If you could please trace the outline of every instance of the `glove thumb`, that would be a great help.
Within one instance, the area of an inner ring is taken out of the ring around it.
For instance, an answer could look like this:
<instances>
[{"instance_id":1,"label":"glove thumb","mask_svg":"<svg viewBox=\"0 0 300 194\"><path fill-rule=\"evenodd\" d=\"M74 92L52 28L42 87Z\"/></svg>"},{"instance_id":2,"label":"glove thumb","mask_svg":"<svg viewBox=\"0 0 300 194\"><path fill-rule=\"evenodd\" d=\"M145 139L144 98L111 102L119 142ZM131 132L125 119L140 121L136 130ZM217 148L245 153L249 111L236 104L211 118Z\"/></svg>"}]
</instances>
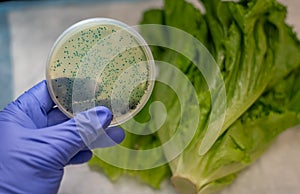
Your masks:
<instances>
[{"instance_id":1,"label":"glove thumb","mask_svg":"<svg viewBox=\"0 0 300 194\"><path fill-rule=\"evenodd\" d=\"M112 115L109 109L105 107L100 106L91 109L87 111L77 114L70 122L74 122L75 124L76 129L85 145L85 146L90 147L90 146L96 139L106 133L105 132L105 131L108 127L112 119Z\"/></svg>"},{"instance_id":2,"label":"glove thumb","mask_svg":"<svg viewBox=\"0 0 300 194\"><path fill-rule=\"evenodd\" d=\"M114 141L116 139L118 143L124 136L124 132L121 130L117 130L118 133L110 133L108 129L106 133L106 131L112 119L112 115L110 111L105 107L99 106L80 113L79 113L73 118L61 124L50 127L44 129L42 134L47 137L43 137L55 148L55 153L56 157L60 157L62 161L66 164L80 151L84 149L93 147L95 140L99 141L99 137L108 136ZM111 146L109 142L107 146ZM108 141L107 140L102 142L108 142ZM102 147L106 147L103 144Z\"/></svg>"}]
</instances>

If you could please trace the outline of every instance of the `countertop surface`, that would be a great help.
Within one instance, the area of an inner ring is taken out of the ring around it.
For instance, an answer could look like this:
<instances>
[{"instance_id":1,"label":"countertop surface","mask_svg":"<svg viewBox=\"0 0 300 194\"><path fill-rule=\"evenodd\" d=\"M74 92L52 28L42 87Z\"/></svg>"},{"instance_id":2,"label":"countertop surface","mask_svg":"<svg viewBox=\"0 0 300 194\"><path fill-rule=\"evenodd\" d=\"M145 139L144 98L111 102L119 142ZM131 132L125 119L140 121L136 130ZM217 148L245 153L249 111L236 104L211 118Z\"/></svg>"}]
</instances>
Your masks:
<instances>
[{"instance_id":1,"label":"countertop surface","mask_svg":"<svg viewBox=\"0 0 300 194\"><path fill-rule=\"evenodd\" d=\"M14 97L18 96L24 91L40 80L45 79L44 75L46 59L53 44L57 37L68 27L74 23L82 19L92 17L108 17L118 19L130 25L136 25L140 19L142 12L146 9L154 7L158 7L162 5L162 0L152 0L148 1L114 1L110 3L64 4L59 6L55 5L35 8L27 7L23 9L11 10L8 16L10 25L11 39L11 50L13 70L13 85ZM233 184L218 194L265 194L269 193L276 194L298 194L300 190L300 127L296 127L288 130L281 134L271 147L262 157L251 166L242 172ZM75 166L67 166L59 193L62 194L81 194L85 193L102 194L111 194L115 193L122 194L176 194L176 192L168 181L163 182L161 190L154 190L130 177L123 177L119 181L112 183L102 174L90 171L86 164ZM287 22L293 25L300 36L300 1L294 0L280 0L288 6L288 17Z\"/></svg>"}]
</instances>

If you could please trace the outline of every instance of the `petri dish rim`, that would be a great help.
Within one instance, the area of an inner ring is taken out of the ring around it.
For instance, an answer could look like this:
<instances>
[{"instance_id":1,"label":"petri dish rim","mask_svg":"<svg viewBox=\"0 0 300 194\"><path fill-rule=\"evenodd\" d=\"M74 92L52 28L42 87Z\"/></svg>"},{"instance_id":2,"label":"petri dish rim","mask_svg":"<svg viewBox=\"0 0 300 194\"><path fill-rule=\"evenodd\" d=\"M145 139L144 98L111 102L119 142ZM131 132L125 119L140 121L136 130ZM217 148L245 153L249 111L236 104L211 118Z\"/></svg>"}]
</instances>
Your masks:
<instances>
[{"instance_id":1,"label":"petri dish rim","mask_svg":"<svg viewBox=\"0 0 300 194\"><path fill-rule=\"evenodd\" d=\"M70 118L72 118L74 115L65 109L63 105L57 100L56 95L53 90L53 87L51 82L50 71L50 66L51 59L55 51L60 48L59 45L63 43L69 39L63 40L67 36L73 37L71 36L81 31L83 26L86 30L87 29L95 24L98 25L113 25L120 28L120 30L124 30L131 34L141 47L149 65L149 80L147 80L149 83L147 90L143 96L138 108L131 112L125 117L121 119L116 119L116 121L112 122L110 126L114 126L119 125L134 117L145 105L149 99L152 93L154 87L156 71L154 59L151 51L148 45L142 36L132 27L120 21L114 19L108 18L98 17L100 18L91 18L80 21L72 25L62 32L58 37L54 43L51 49L47 59L46 66L46 79L48 91L52 99L56 105L64 114Z\"/></svg>"}]
</instances>

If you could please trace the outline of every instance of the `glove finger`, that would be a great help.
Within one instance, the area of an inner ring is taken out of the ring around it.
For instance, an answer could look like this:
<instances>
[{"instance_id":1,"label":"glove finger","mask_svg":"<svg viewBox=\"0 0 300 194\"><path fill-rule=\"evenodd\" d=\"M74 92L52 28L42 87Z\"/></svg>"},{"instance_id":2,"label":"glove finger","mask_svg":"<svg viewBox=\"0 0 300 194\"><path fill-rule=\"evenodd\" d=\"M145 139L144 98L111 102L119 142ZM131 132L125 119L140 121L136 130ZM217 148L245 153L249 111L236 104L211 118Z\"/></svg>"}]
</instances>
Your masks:
<instances>
[{"instance_id":1,"label":"glove finger","mask_svg":"<svg viewBox=\"0 0 300 194\"><path fill-rule=\"evenodd\" d=\"M76 154L68 163L69 164L81 164L87 162L91 159L93 154L92 153L90 150L83 150L85 151L81 151Z\"/></svg>"},{"instance_id":2,"label":"glove finger","mask_svg":"<svg viewBox=\"0 0 300 194\"><path fill-rule=\"evenodd\" d=\"M53 157L59 158L60 161L63 161L63 164L67 164L71 158L73 158L78 152L87 147L91 144L91 142L95 141L99 135L105 133L104 129L106 129L112 120L112 116L110 111L106 108L100 106L77 114L75 117L61 124L46 128L43 131L44 137L42 138L47 139L48 143L54 146L56 151Z\"/></svg>"},{"instance_id":3,"label":"glove finger","mask_svg":"<svg viewBox=\"0 0 300 194\"><path fill-rule=\"evenodd\" d=\"M16 111L17 114L20 114L19 111L26 114L33 122L37 128L47 127L47 114L50 109L54 106L54 103L51 98L47 88L46 81L44 80L33 87L19 97L18 98L13 104L15 106L9 106L11 107L9 108L16 109L11 111Z\"/></svg>"},{"instance_id":4,"label":"glove finger","mask_svg":"<svg viewBox=\"0 0 300 194\"><path fill-rule=\"evenodd\" d=\"M107 147L110 147L118 144L122 142L125 136L124 130L118 127L110 127L105 130L106 133L102 134L89 146L90 148L91 149Z\"/></svg>"},{"instance_id":5,"label":"glove finger","mask_svg":"<svg viewBox=\"0 0 300 194\"><path fill-rule=\"evenodd\" d=\"M57 108L53 108L48 112L47 119L47 125L48 127L51 126L55 125L60 124L70 119L68 118L70 117L68 117L56 107Z\"/></svg>"}]
</instances>

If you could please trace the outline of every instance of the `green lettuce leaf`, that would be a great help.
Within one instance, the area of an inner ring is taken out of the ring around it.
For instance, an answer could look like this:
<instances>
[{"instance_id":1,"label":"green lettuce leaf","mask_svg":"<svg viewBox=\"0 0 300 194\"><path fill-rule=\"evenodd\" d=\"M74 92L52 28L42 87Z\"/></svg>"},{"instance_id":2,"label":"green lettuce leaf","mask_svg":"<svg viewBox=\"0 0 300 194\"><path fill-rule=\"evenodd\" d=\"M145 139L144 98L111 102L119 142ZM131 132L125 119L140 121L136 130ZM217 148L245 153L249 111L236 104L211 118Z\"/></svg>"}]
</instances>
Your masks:
<instances>
[{"instance_id":1,"label":"green lettuce leaf","mask_svg":"<svg viewBox=\"0 0 300 194\"><path fill-rule=\"evenodd\" d=\"M271 90L262 95L250 108L250 109L245 113L236 121L229 128L217 141L209 152L205 155L201 157L196 157L198 165L193 167L193 170L186 168L180 172L180 176L187 177L191 180L197 180L197 187L198 193L210 193L225 187L233 181L239 171L253 163L271 144L276 137L283 131L300 123L300 110L299 106L300 68L298 70L291 73ZM195 160L195 157L190 155L191 159ZM172 177L175 179L178 177Z\"/></svg>"},{"instance_id":2,"label":"green lettuce leaf","mask_svg":"<svg viewBox=\"0 0 300 194\"><path fill-rule=\"evenodd\" d=\"M267 148L271 141L282 131L299 123L298 112L287 111L270 114L268 118L262 118L255 116L253 123L240 123L239 117L245 118L244 114L251 114L253 104L259 103L267 91L271 91L284 81L295 69L299 69L300 61L300 49L299 42L289 26L285 25L286 8L274 0L258 1L243 1L239 3L227 2L216 0L202 0L207 12L203 15L190 4L182 0L175 1L165 0L165 8L161 11L153 11L158 14L154 18L151 11L145 13L142 24L153 23L158 23L179 28L191 34L202 42L210 50L221 70L226 87L227 101L227 109L226 116L221 135L210 150L203 156L199 156L198 152L205 133L207 121L209 119L210 99L209 92L202 75L187 58L171 50L157 48L152 50L156 59L166 61L180 68L189 78L197 91L201 112L201 118L197 132L193 140L184 152L177 158L169 163L173 176L172 180L176 188L183 193L206 193L210 191L217 190L232 182L235 177L235 173L249 165ZM236 143L229 143L233 139L230 133L239 130L246 130L245 136L240 135L241 141L247 145L247 135L258 135L261 141L258 147L250 139L249 147L253 146L256 154L249 156L247 163L240 155L247 155L247 150L238 152L235 148ZM165 142L173 136L178 119L175 115L180 111L170 103L165 105L174 119L166 122L163 127L165 130L158 131L158 135L161 141ZM162 99L164 94L164 88L155 87L154 95L158 99ZM266 111L272 111L262 107L254 111L262 114ZM173 36L164 33L156 36L159 38ZM282 104L277 106L286 108L289 104ZM219 146L223 141L227 147ZM219 157L215 157L214 153L221 153ZM147 36L154 38L153 32ZM251 131L252 125L257 131ZM190 10L183 14L182 10ZM213 158L219 162L212 162ZM214 187L207 187L212 183ZM168 72L163 73L168 77ZM146 32L142 36L147 37ZM270 103L275 99L269 99Z\"/></svg>"}]
</instances>

